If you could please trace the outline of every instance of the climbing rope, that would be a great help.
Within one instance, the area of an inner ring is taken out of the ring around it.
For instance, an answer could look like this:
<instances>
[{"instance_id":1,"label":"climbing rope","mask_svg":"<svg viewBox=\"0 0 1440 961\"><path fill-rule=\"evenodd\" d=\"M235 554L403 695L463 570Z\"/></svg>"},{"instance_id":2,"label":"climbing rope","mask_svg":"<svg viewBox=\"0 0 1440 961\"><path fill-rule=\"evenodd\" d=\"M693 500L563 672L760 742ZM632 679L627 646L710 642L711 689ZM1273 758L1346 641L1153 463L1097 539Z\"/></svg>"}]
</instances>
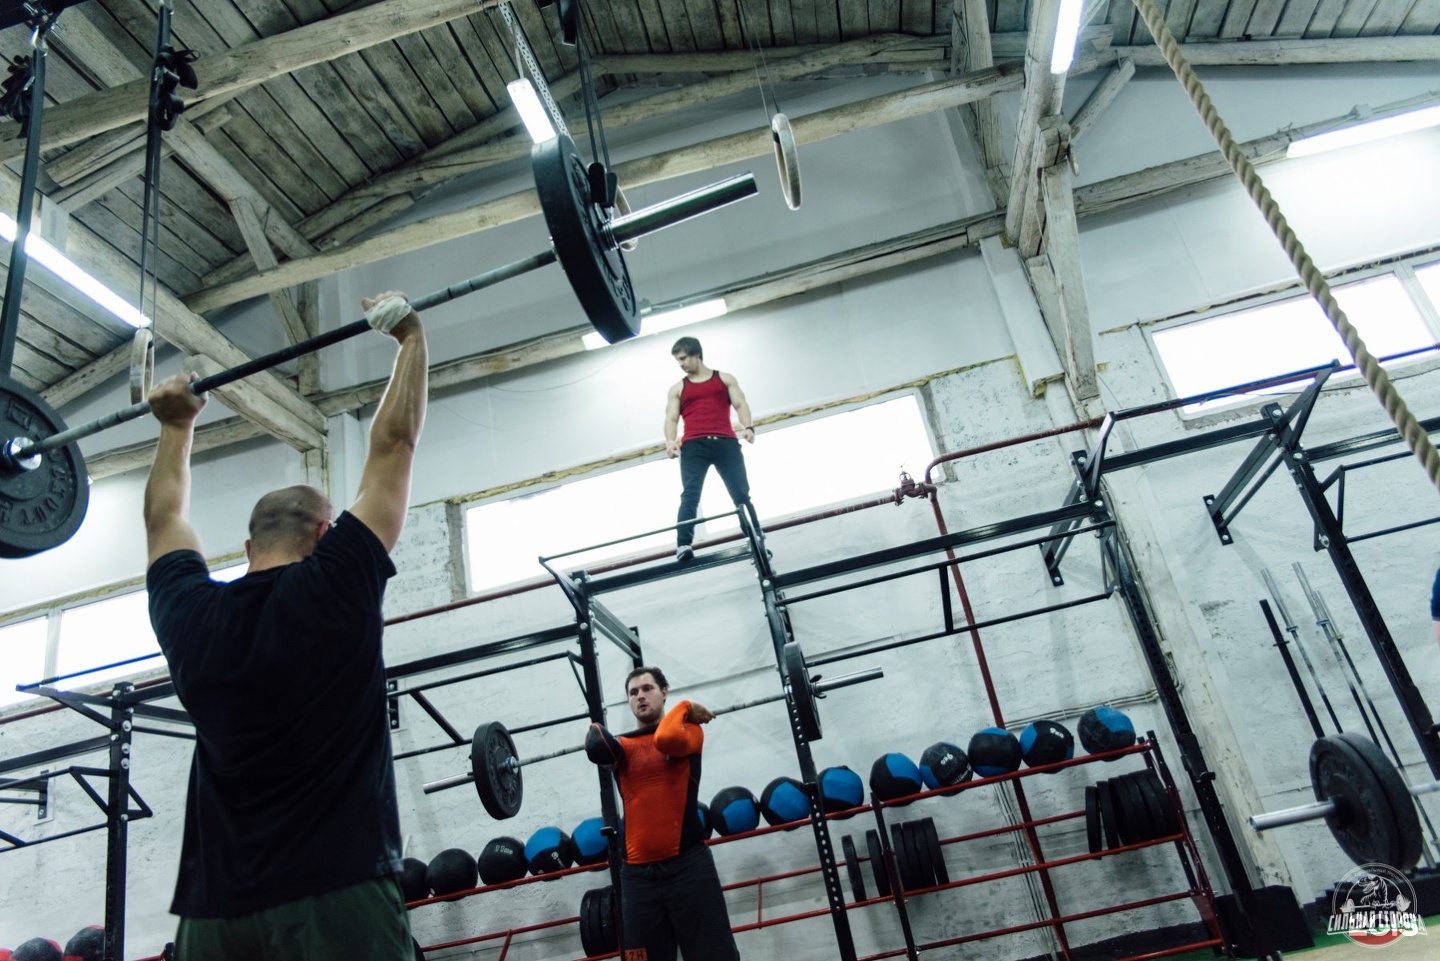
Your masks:
<instances>
[{"instance_id":1,"label":"climbing rope","mask_svg":"<svg viewBox=\"0 0 1440 961\"><path fill-rule=\"evenodd\" d=\"M1181 83L1224 156L1275 234L1305 284L1345 343L1367 384L1379 399L1411 451L1419 458L1433 484L1440 489L1440 454L1396 390L1387 373L1368 349L1336 300L1327 282L1294 233L1268 190L1226 126L1152 0L1133 0L1137 9L1170 67Z\"/></svg>"}]
</instances>

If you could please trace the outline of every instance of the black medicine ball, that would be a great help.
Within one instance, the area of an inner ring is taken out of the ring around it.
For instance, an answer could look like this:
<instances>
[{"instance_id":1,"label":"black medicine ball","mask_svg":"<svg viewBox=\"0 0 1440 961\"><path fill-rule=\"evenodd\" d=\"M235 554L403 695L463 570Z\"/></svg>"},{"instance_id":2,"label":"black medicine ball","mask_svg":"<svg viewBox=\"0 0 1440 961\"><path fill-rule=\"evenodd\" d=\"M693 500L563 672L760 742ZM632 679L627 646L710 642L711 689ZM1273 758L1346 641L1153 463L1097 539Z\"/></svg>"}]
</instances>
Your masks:
<instances>
[{"instance_id":1,"label":"black medicine ball","mask_svg":"<svg viewBox=\"0 0 1440 961\"><path fill-rule=\"evenodd\" d=\"M1102 753L1131 746L1137 741L1133 723L1124 713L1108 705L1093 708L1082 715L1078 727L1081 744L1088 753Z\"/></svg>"},{"instance_id":2,"label":"black medicine ball","mask_svg":"<svg viewBox=\"0 0 1440 961\"><path fill-rule=\"evenodd\" d=\"M81 929L67 942L63 952L66 958L74 958L80 961L102 961L103 957L105 935L103 927L96 925L92 925Z\"/></svg>"},{"instance_id":3,"label":"black medicine ball","mask_svg":"<svg viewBox=\"0 0 1440 961\"><path fill-rule=\"evenodd\" d=\"M570 837L557 827L547 826L536 831L527 842L525 846L525 855L527 866L532 874L537 875L551 873L570 867L573 862L573 846Z\"/></svg>"},{"instance_id":4,"label":"black medicine ball","mask_svg":"<svg viewBox=\"0 0 1440 961\"><path fill-rule=\"evenodd\" d=\"M957 745L945 742L937 742L926 748L921 755L918 767L922 781L929 790L966 783L973 775L967 753Z\"/></svg>"},{"instance_id":5,"label":"black medicine ball","mask_svg":"<svg viewBox=\"0 0 1440 961\"><path fill-rule=\"evenodd\" d=\"M1019 768L1022 758L1022 750L1018 739L1005 729L997 727L984 728L971 737L967 754L975 773L982 777L990 777L1012 772Z\"/></svg>"},{"instance_id":6,"label":"black medicine ball","mask_svg":"<svg viewBox=\"0 0 1440 961\"><path fill-rule=\"evenodd\" d=\"M723 836L728 836L752 830L758 826L760 809L758 801L747 788L736 786L723 789L715 795L709 806L710 818L717 833Z\"/></svg>"},{"instance_id":7,"label":"black medicine ball","mask_svg":"<svg viewBox=\"0 0 1440 961\"><path fill-rule=\"evenodd\" d=\"M414 858L408 857L403 860L400 878L400 883L404 899L407 903L429 898L428 868L424 861Z\"/></svg>"},{"instance_id":8,"label":"black medicine ball","mask_svg":"<svg viewBox=\"0 0 1440 961\"><path fill-rule=\"evenodd\" d=\"M1070 731L1059 723L1048 720L1039 720L1026 727L1020 738L1023 759L1026 765L1035 767L1070 759L1074 754L1074 738Z\"/></svg>"},{"instance_id":9,"label":"black medicine ball","mask_svg":"<svg viewBox=\"0 0 1440 961\"><path fill-rule=\"evenodd\" d=\"M526 875L528 867L522 842L515 838L507 836L492 838L483 849L478 859L478 873L481 880L487 885L501 884L521 879Z\"/></svg>"},{"instance_id":10,"label":"black medicine ball","mask_svg":"<svg viewBox=\"0 0 1440 961\"><path fill-rule=\"evenodd\" d=\"M36 937L28 940L20 944L12 953L12 961L61 961L62 956L60 946L53 940Z\"/></svg>"},{"instance_id":11,"label":"black medicine ball","mask_svg":"<svg viewBox=\"0 0 1440 961\"><path fill-rule=\"evenodd\" d=\"M475 887L478 876L477 860L466 851L456 848L442 850L430 861L427 870L427 880L430 888L436 896L443 896Z\"/></svg>"},{"instance_id":12,"label":"black medicine ball","mask_svg":"<svg viewBox=\"0 0 1440 961\"><path fill-rule=\"evenodd\" d=\"M875 796L885 800L892 800L917 793L923 789L920 771L914 761L905 755L892 752L883 755L875 760L870 771L869 785Z\"/></svg>"}]
</instances>

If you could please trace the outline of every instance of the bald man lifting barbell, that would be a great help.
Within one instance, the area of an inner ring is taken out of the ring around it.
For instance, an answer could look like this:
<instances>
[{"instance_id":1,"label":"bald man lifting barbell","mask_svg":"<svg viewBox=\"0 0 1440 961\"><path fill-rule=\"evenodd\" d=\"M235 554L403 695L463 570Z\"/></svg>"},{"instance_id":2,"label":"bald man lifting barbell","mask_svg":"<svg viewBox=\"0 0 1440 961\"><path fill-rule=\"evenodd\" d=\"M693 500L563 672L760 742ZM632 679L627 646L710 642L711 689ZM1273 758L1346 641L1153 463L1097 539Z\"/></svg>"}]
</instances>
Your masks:
<instances>
[{"instance_id":1,"label":"bald man lifting barbell","mask_svg":"<svg viewBox=\"0 0 1440 961\"><path fill-rule=\"evenodd\" d=\"M386 705L381 606L386 580L396 572L388 556L400 537L408 508L413 454L425 419L428 376L427 342L419 316L399 292L361 300L370 325L399 344L393 372L376 412L356 500L338 519L323 492L303 485L264 494L251 514L247 576L229 584L211 581L198 538L188 519L194 422L207 401L183 374L156 384L148 401L162 428L144 498L151 619L178 695L197 727L178 879L171 911L181 916L175 943L184 961L249 961L256 958L304 958L308 961L413 961L413 947L400 888L401 844Z\"/></svg>"}]
</instances>

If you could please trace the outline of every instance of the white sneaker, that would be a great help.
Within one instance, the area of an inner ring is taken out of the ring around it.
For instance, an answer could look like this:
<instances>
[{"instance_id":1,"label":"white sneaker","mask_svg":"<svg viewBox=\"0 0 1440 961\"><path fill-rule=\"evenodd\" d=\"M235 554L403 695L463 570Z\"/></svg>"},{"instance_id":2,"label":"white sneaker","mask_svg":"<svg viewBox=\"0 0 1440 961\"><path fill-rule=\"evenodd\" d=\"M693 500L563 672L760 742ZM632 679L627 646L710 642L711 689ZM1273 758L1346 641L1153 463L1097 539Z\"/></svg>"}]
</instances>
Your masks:
<instances>
[{"instance_id":1,"label":"white sneaker","mask_svg":"<svg viewBox=\"0 0 1440 961\"><path fill-rule=\"evenodd\" d=\"M694 556L694 551L692 545L682 545L676 548L675 559L677 563L684 563L693 560Z\"/></svg>"}]
</instances>

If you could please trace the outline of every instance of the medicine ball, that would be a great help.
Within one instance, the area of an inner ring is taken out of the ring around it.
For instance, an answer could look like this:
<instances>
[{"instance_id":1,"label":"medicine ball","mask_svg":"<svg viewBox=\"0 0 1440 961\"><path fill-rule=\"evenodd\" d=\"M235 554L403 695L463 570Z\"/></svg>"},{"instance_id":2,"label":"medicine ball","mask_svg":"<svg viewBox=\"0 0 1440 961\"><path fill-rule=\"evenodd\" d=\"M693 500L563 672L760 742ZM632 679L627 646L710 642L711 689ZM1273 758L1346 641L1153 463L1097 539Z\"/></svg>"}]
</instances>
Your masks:
<instances>
[{"instance_id":1,"label":"medicine ball","mask_svg":"<svg viewBox=\"0 0 1440 961\"><path fill-rule=\"evenodd\" d=\"M461 848L444 849L430 861L427 867L427 883L436 896L442 896L475 887L478 876L477 860Z\"/></svg>"},{"instance_id":2,"label":"medicine ball","mask_svg":"<svg viewBox=\"0 0 1440 961\"><path fill-rule=\"evenodd\" d=\"M1059 723L1048 720L1039 720L1027 726L1019 739L1025 764L1031 767L1035 767L1070 759L1074 756L1074 738L1070 731Z\"/></svg>"},{"instance_id":3,"label":"medicine ball","mask_svg":"<svg viewBox=\"0 0 1440 961\"><path fill-rule=\"evenodd\" d=\"M760 812L768 824L777 825L797 821L808 817L809 808L808 800L803 783L794 777L782 776L774 779L765 787L760 798Z\"/></svg>"},{"instance_id":4,"label":"medicine ball","mask_svg":"<svg viewBox=\"0 0 1440 961\"><path fill-rule=\"evenodd\" d=\"M62 956L60 945L53 940L36 937L28 940L20 944L12 953L12 961L61 961Z\"/></svg>"},{"instance_id":5,"label":"medicine ball","mask_svg":"<svg viewBox=\"0 0 1440 961\"><path fill-rule=\"evenodd\" d=\"M920 772L914 761L904 754L894 752L883 755L875 760L870 771L869 785L873 794L880 799L889 801L917 793L923 788Z\"/></svg>"},{"instance_id":6,"label":"medicine ball","mask_svg":"<svg viewBox=\"0 0 1440 961\"><path fill-rule=\"evenodd\" d=\"M1078 728L1081 744L1088 753L1102 753L1131 746L1137 741L1133 723L1124 713L1109 706L1100 706L1086 711L1081 717Z\"/></svg>"},{"instance_id":7,"label":"medicine ball","mask_svg":"<svg viewBox=\"0 0 1440 961\"><path fill-rule=\"evenodd\" d=\"M975 773L982 777L991 777L1015 771L1021 765L1022 753L1020 743L1013 734L1003 728L991 727L980 730L971 738L967 752Z\"/></svg>"},{"instance_id":8,"label":"medicine ball","mask_svg":"<svg viewBox=\"0 0 1440 961\"><path fill-rule=\"evenodd\" d=\"M79 961L102 961L104 953L105 935L103 927L98 925L92 925L81 929L65 944L64 955L67 959L73 958ZM422 872L425 865L421 864Z\"/></svg>"},{"instance_id":9,"label":"medicine ball","mask_svg":"<svg viewBox=\"0 0 1440 961\"><path fill-rule=\"evenodd\" d=\"M864 784L859 775L847 766L840 765L827 768L820 772L818 780L822 806L826 814L847 811L864 804Z\"/></svg>"},{"instance_id":10,"label":"medicine ball","mask_svg":"<svg viewBox=\"0 0 1440 961\"><path fill-rule=\"evenodd\" d=\"M723 789L715 795L709 806L710 816L716 832L724 837L752 830L759 826L759 803L754 796L747 788L736 786Z\"/></svg>"},{"instance_id":11,"label":"medicine ball","mask_svg":"<svg viewBox=\"0 0 1440 961\"><path fill-rule=\"evenodd\" d=\"M697 802L696 808L697 816L701 826L701 839L708 839L713 833L713 826L709 811L709 806L702 802Z\"/></svg>"},{"instance_id":12,"label":"medicine ball","mask_svg":"<svg viewBox=\"0 0 1440 961\"><path fill-rule=\"evenodd\" d=\"M400 883L404 900L408 903L424 899L429 897L430 891L427 877L428 869L426 863L416 858L408 857L403 860L400 878Z\"/></svg>"},{"instance_id":13,"label":"medicine ball","mask_svg":"<svg viewBox=\"0 0 1440 961\"><path fill-rule=\"evenodd\" d=\"M492 839L486 844L478 859L478 877L487 885L503 884L523 878L527 872L527 867L524 846L518 839L508 836L501 836Z\"/></svg>"},{"instance_id":14,"label":"medicine ball","mask_svg":"<svg viewBox=\"0 0 1440 961\"><path fill-rule=\"evenodd\" d=\"M547 826L537 830L526 843L524 850L527 866L531 874L538 875L564 870L572 865L574 858L571 838L557 827Z\"/></svg>"},{"instance_id":15,"label":"medicine ball","mask_svg":"<svg viewBox=\"0 0 1440 961\"><path fill-rule=\"evenodd\" d=\"M572 853L576 865L590 865L606 860L608 849L608 837L603 833L604 825L603 818L597 816L586 819L578 824L571 833Z\"/></svg>"},{"instance_id":16,"label":"medicine ball","mask_svg":"<svg viewBox=\"0 0 1440 961\"><path fill-rule=\"evenodd\" d=\"M918 767L922 783L930 790L961 784L970 781L973 775L967 753L958 746L945 742L937 742L926 748L921 755Z\"/></svg>"}]
</instances>

